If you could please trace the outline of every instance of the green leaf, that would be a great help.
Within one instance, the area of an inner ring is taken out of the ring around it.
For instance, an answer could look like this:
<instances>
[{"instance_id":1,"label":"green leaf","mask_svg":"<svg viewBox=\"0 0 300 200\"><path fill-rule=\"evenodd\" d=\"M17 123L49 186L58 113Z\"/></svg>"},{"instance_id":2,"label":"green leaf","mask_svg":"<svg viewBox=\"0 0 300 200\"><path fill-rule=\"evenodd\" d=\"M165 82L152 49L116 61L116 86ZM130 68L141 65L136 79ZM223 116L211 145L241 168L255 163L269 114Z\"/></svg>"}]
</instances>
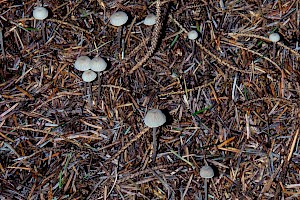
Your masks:
<instances>
[{"instance_id":1,"label":"green leaf","mask_svg":"<svg viewBox=\"0 0 300 200\"><path fill-rule=\"evenodd\" d=\"M207 107L206 107L193 113L192 116L195 116L204 112L207 110L208 110L213 106L209 106Z\"/></svg>"},{"instance_id":2,"label":"green leaf","mask_svg":"<svg viewBox=\"0 0 300 200\"><path fill-rule=\"evenodd\" d=\"M192 167L194 167L193 164L184 158L182 157L173 150L171 149L169 150L177 157L188 164Z\"/></svg>"},{"instance_id":3,"label":"green leaf","mask_svg":"<svg viewBox=\"0 0 300 200\"><path fill-rule=\"evenodd\" d=\"M176 35L174 39L170 45L170 49L171 48L174 46L178 39L179 38L179 34L177 35Z\"/></svg>"}]
</instances>

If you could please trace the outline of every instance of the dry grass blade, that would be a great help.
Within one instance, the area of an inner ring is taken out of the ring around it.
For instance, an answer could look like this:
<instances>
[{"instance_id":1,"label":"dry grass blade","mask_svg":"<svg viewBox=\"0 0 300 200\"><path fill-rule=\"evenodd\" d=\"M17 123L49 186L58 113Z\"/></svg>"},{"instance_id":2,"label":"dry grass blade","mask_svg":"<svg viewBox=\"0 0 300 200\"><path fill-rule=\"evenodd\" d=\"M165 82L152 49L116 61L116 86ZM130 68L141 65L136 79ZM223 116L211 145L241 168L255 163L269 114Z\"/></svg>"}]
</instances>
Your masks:
<instances>
[{"instance_id":1,"label":"dry grass blade","mask_svg":"<svg viewBox=\"0 0 300 200\"><path fill-rule=\"evenodd\" d=\"M131 145L136 141L147 132L149 131L149 128L148 127L144 129L136 135L125 145L116 153L107 160L106 163L110 163L111 162L116 158L122 153Z\"/></svg>"}]
</instances>

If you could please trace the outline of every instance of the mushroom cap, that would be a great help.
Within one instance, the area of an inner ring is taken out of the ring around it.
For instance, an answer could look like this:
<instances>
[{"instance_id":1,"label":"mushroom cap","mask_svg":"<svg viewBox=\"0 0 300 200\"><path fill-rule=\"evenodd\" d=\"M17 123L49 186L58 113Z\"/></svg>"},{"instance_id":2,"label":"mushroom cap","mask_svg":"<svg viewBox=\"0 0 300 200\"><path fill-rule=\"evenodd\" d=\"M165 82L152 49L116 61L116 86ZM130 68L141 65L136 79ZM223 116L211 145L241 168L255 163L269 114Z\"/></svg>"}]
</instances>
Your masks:
<instances>
[{"instance_id":1,"label":"mushroom cap","mask_svg":"<svg viewBox=\"0 0 300 200\"><path fill-rule=\"evenodd\" d=\"M158 109L151 109L153 110L149 110L146 115L145 114L144 121L145 125L151 128L159 127L159 126L163 125L166 121L166 117L162 111Z\"/></svg>"},{"instance_id":2,"label":"mushroom cap","mask_svg":"<svg viewBox=\"0 0 300 200\"><path fill-rule=\"evenodd\" d=\"M78 57L74 64L74 66L77 70L81 71L85 71L91 69L91 67L90 62L91 64L91 59L87 56L81 56L79 57Z\"/></svg>"},{"instance_id":3,"label":"mushroom cap","mask_svg":"<svg viewBox=\"0 0 300 200\"><path fill-rule=\"evenodd\" d=\"M155 15L151 13L149 14L148 14L144 20L143 24L144 23L146 25L151 26L155 24L156 22L156 17L157 19L156 15Z\"/></svg>"},{"instance_id":4,"label":"mushroom cap","mask_svg":"<svg viewBox=\"0 0 300 200\"><path fill-rule=\"evenodd\" d=\"M273 33L269 35L269 39L273 42L278 42L280 39L280 35L277 33Z\"/></svg>"},{"instance_id":5,"label":"mushroom cap","mask_svg":"<svg viewBox=\"0 0 300 200\"><path fill-rule=\"evenodd\" d=\"M212 178L214 176L214 172L212 168L213 167L211 167L207 165L203 166L200 170L200 176L203 178Z\"/></svg>"},{"instance_id":6,"label":"mushroom cap","mask_svg":"<svg viewBox=\"0 0 300 200\"><path fill-rule=\"evenodd\" d=\"M120 26L124 25L127 21L128 19L128 15L124 12L122 11L118 11L111 15L110 19L110 23L114 26Z\"/></svg>"},{"instance_id":7,"label":"mushroom cap","mask_svg":"<svg viewBox=\"0 0 300 200\"><path fill-rule=\"evenodd\" d=\"M82 77L82 78L84 82L91 82L96 79L97 75L94 71L91 70L87 70L83 72Z\"/></svg>"},{"instance_id":8,"label":"mushroom cap","mask_svg":"<svg viewBox=\"0 0 300 200\"><path fill-rule=\"evenodd\" d=\"M198 36L198 32L194 30L193 30L189 32L188 33L188 39L193 40L195 40Z\"/></svg>"},{"instance_id":9,"label":"mushroom cap","mask_svg":"<svg viewBox=\"0 0 300 200\"><path fill-rule=\"evenodd\" d=\"M99 57L96 57L92 59L90 63L91 70L95 71L96 72L100 72L105 70L107 66L107 64L105 60L103 58Z\"/></svg>"},{"instance_id":10,"label":"mushroom cap","mask_svg":"<svg viewBox=\"0 0 300 200\"><path fill-rule=\"evenodd\" d=\"M48 17L48 10L46 8L42 7L35 7L35 9L33 11L33 17L38 20L43 20Z\"/></svg>"}]
</instances>

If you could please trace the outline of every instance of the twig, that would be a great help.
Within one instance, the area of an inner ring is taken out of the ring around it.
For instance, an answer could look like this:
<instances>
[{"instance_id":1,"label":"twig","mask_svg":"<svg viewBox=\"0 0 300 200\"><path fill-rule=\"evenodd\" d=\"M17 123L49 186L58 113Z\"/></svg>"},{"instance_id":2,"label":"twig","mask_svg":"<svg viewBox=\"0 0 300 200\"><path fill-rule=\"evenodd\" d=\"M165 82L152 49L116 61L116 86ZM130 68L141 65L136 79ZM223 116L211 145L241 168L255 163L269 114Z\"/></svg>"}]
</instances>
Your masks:
<instances>
[{"instance_id":1,"label":"twig","mask_svg":"<svg viewBox=\"0 0 300 200\"><path fill-rule=\"evenodd\" d=\"M171 167L184 166L187 164L183 162L181 163L175 163L167 165L162 165L154 167L150 169L146 169L142 171L137 171L139 172L133 173L124 174L121 176L125 176L125 177L118 180L118 183L121 183L130 179L132 179L138 176L148 173L152 172L154 170L167 169Z\"/></svg>"},{"instance_id":2,"label":"twig","mask_svg":"<svg viewBox=\"0 0 300 200\"><path fill-rule=\"evenodd\" d=\"M282 71L282 69L276 64L278 63L276 63L269 58L264 56L264 55L261 54L247 48L236 44L228 43L230 42L221 41L222 43L234 46L249 52L253 54L257 55L271 63L280 71Z\"/></svg>"},{"instance_id":3,"label":"twig","mask_svg":"<svg viewBox=\"0 0 300 200\"><path fill-rule=\"evenodd\" d=\"M70 23L62 21L63 20L51 19L46 19L46 21L48 21L60 24L67 26L69 26L75 29L77 29L86 33L87 34L93 34L87 31L87 30L80 27L74 25Z\"/></svg>"},{"instance_id":4,"label":"twig","mask_svg":"<svg viewBox=\"0 0 300 200\"><path fill-rule=\"evenodd\" d=\"M155 48L156 48L159 36L160 31L162 26L161 20L161 16L160 5L161 4L160 0L157 0L156 6L156 10L157 20L154 29L153 36L150 49L149 50L143 58L143 59L136 64L129 72L129 74L131 74L136 70L142 66L150 57L154 52Z\"/></svg>"},{"instance_id":5,"label":"twig","mask_svg":"<svg viewBox=\"0 0 300 200\"><path fill-rule=\"evenodd\" d=\"M149 131L149 127L148 127L144 129L139 133L124 146L115 154L106 161L106 163L109 163L117 157L128 148L131 144L137 140L143 135L147 132Z\"/></svg>"},{"instance_id":6,"label":"twig","mask_svg":"<svg viewBox=\"0 0 300 200\"><path fill-rule=\"evenodd\" d=\"M207 87L214 83L219 77L219 75L218 75L213 79L214 80L210 82L200 86L194 87L196 88L187 89L184 91L171 92L158 95L158 97L160 97L172 95L182 94L191 92L197 90Z\"/></svg>"},{"instance_id":7,"label":"twig","mask_svg":"<svg viewBox=\"0 0 300 200\"><path fill-rule=\"evenodd\" d=\"M251 34L234 33L233 33L228 33L229 36L247 37L251 37L263 40L263 41L272 42L270 39L265 37ZM283 43L279 42L276 43L276 44L286 49L291 52L297 57L299 58L300 56L300 54L294 50L289 47L285 46Z\"/></svg>"},{"instance_id":8,"label":"twig","mask_svg":"<svg viewBox=\"0 0 300 200\"><path fill-rule=\"evenodd\" d=\"M4 41L3 38L3 32L2 34L3 29L1 27L0 29L0 46L2 53L3 58L5 58Z\"/></svg>"},{"instance_id":9,"label":"twig","mask_svg":"<svg viewBox=\"0 0 300 200\"><path fill-rule=\"evenodd\" d=\"M207 54L217 61L219 63L226 66L231 69L239 72L249 74L253 74L253 72L251 71L247 71L238 69L238 68L233 66L225 61L224 61L211 52L206 48L198 41L196 41L197 46ZM187 34L188 32L176 19L171 16L173 15L169 15L170 19L174 21L177 25L180 28Z\"/></svg>"}]
</instances>

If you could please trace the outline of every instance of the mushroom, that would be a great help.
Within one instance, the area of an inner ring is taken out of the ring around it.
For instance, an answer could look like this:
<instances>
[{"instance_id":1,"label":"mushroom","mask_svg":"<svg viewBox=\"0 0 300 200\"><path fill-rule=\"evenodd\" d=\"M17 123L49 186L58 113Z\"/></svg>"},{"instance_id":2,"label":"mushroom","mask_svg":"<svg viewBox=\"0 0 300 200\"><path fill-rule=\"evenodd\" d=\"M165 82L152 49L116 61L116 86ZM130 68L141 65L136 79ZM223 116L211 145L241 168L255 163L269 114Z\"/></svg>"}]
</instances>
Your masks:
<instances>
[{"instance_id":1,"label":"mushroom","mask_svg":"<svg viewBox=\"0 0 300 200\"><path fill-rule=\"evenodd\" d=\"M76 60L74 64L74 66L77 70L81 71L85 71L90 69L90 65L91 59L87 56L79 56ZM84 91L85 95L87 93L86 90L87 92L86 86L86 82L84 82Z\"/></svg>"},{"instance_id":2,"label":"mushroom","mask_svg":"<svg viewBox=\"0 0 300 200\"><path fill-rule=\"evenodd\" d=\"M277 33L273 33L269 35L269 39L273 42L275 43L279 41L280 39L280 35Z\"/></svg>"},{"instance_id":3,"label":"mushroom","mask_svg":"<svg viewBox=\"0 0 300 200\"><path fill-rule=\"evenodd\" d=\"M45 25L43 21L45 19L48 17L48 11L45 7L41 7L42 6L38 7L34 7L36 8L33 10L33 17L37 20L42 20L42 34L44 43L46 42L45 29Z\"/></svg>"},{"instance_id":4,"label":"mushroom","mask_svg":"<svg viewBox=\"0 0 300 200\"><path fill-rule=\"evenodd\" d=\"M155 161L157 152L157 139L156 134L157 127L162 126L166 121L166 117L164 113L161 110L157 109L153 109L148 111L144 118L144 121L145 125L151 128L153 128L153 135L152 133L153 139L153 154L152 156L153 162Z\"/></svg>"},{"instance_id":5,"label":"mushroom","mask_svg":"<svg viewBox=\"0 0 300 200\"><path fill-rule=\"evenodd\" d=\"M198 32L194 30L193 30L189 32L188 33L188 39L193 40L194 40L198 38Z\"/></svg>"},{"instance_id":6,"label":"mushroom","mask_svg":"<svg viewBox=\"0 0 300 200\"><path fill-rule=\"evenodd\" d=\"M208 166L210 165L207 165L203 166L200 170L200 176L205 179L204 183L205 195L205 200L209 199L208 198L207 180L208 179L213 177L214 176L214 172L212 168L213 167Z\"/></svg>"},{"instance_id":7,"label":"mushroom","mask_svg":"<svg viewBox=\"0 0 300 200\"><path fill-rule=\"evenodd\" d=\"M99 102L101 90L101 82L102 82L100 78L102 74L103 71L107 68L107 64L105 60L103 58L99 57L96 57L92 59L90 63L91 70L92 70L98 73L98 92L97 99Z\"/></svg>"},{"instance_id":8,"label":"mushroom","mask_svg":"<svg viewBox=\"0 0 300 200\"><path fill-rule=\"evenodd\" d=\"M90 70L87 70L83 72L82 77L82 78L84 82L89 84L89 96L88 94L89 102L89 106L92 107L92 89L91 82L96 79L97 75L94 71Z\"/></svg>"},{"instance_id":9,"label":"mushroom","mask_svg":"<svg viewBox=\"0 0 300 200\"><path fill-rule=\"evenodd\" d=\"M90 70L87 70L83 72L82 77L83 81L89 83L96 79L97 75L94 71Z\"/></svg>"},{"instance_id":10,"label":"mushroom","mask_svg":"<svg viewBox=\"0 0 300 200\"><path fill-rule=\"evenodd\" d=\"M192 50L191 57L194 53L195 49L195 41L198 37L198 32L194 30L193 30L189 32L188 33L188 39L192 41Z\"/></svg>"},{"instance_id":11,"label":"mushroom","mask_svg":"<svg viewBox=\"0 0 300 200\"><path fill-rule=\"evenodd\" d=\"M124 25L127 21L128 19L128 15L125 12L121 11L118 11L111 15L110 19L110 23L114 26L118 26L117 27Z\"/></svg>"},{"instance_id":12,"label":"mushroom","mask_svg":"<svg viewBox=\"0 0 300 200\"><path fill-rule=\"evenodd\" d=\"M151 13L149 14L148 14L144 20L143 24L144 23L146 25L151 26L155 24L156 22L156 17L157 19L156 15L155 15Z\"/></svg>"},{"instance_id":13,"label":"mushroom","mask_svg":"<svg viewBox=\"0 0 300 200\"><path fill-rule=\"evenodd\" d=\"M270 41L274 42L273 43L273 57L275 57L276 51L276 42L280 41L280 35L277 33L271 33L269 36Z\"/></svg>"},{"instance_id":14,"label":"mushroom","mask_svg":"<svg viewBox=\"0 0 300 200\"><path fill-rule=\"evenodd\" d=\"M117 34L118 32L118 40L119 46L121 46L120 44L122 33L122 25L126 24L126 23L128 20L128 15L124 12L122 11L119 11L115 12L115 13L111 15L110 19L110 23L114 26L118 27Z\"/></svg>"},{"instance_id":15,"label":"mushroom","mask_svg":"<svg viewBox=\"0 0 300 200\"><path fill-rule=\"evenodd\" d=\"M87 56L79 56L76 60L74 64L74 66L77 70L81 71L85 71L91 69L91 59Z\"/></svg>"}]
</instances>

